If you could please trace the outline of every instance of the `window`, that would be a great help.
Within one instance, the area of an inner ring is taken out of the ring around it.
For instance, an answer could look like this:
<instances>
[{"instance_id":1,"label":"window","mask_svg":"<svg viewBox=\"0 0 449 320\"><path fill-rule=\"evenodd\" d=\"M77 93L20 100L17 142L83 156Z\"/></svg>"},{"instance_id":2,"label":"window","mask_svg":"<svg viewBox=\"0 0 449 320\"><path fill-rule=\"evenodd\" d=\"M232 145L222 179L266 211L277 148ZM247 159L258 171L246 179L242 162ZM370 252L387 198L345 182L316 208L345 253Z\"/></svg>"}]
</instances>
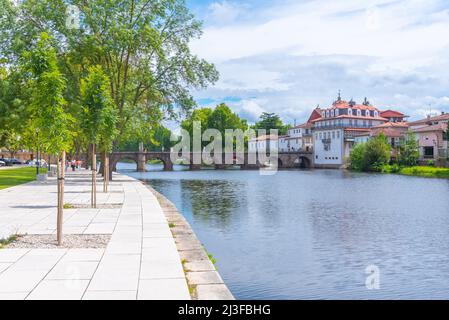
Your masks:
<instances>
[{"instance_id":1,"label":"window","mask_svg":"<svg viewBox=\"0 0 449 320\"><path fill-rule=\"evenodd\" d=\"M378 117L378 112L376 111L374 111L374 117Z\"/></svg>"},{"instance_id":2,"label":"window","mask_svg":"<svg viewBox=\"0 0 449 320\"><path fill-rule=\"evenodd\" d=\"M322 139L322 133L319 134L319 139Z\"/></svg>"},{"instance_id":3,"label":"window","mask_svg":"<svg viewBox=\"0 0 449 320\"><path fill-rule=\"evenodd\" d=\"M352 115L352 110L350 107L348 110L348 115Z\"/></svg>"},{"instance_id":4,"label":"window","mask_svg":"<svg viewBox=\"0 0 449 320\"><path fill-rule=\"evenodd\" d=\"M332 134L332 139L335 139L335 131L333 131Z\"/></svg>"},{"instance_id":5,"label":"window","mask_svg":"<svg viewBox=\"0 0 449 320\"><path fill-rule=\"evenodd\" d=\"M337 117L339 114L339 109L335 109L335 116Z\"/></svg>"},{"instance_id":6,"label":"window","mask_svg":"<svg viewBox=\"0 0 449 320\"><path fill-rule=\"evenodd\" d=\"M357 116L361 116L361 110L357 110Z\"/></svg>"},{"instance_id":7,"label":"window","mask_svg":"<svg viewBox=\"0 0 449 320\"><path fill-rule=\"evenodd\" d=\"M340 131L337 131L337 139L340 139Z\"/></svg>"},{"instance_id":8,"label":"window","mask_svg":"<svg viewBox=\"0 0 449 320\"><path fill-rule=\"evenodd\" d=\"M334 117L334 110L331 110L331 117Z\"/></svg>"}]
</instances>

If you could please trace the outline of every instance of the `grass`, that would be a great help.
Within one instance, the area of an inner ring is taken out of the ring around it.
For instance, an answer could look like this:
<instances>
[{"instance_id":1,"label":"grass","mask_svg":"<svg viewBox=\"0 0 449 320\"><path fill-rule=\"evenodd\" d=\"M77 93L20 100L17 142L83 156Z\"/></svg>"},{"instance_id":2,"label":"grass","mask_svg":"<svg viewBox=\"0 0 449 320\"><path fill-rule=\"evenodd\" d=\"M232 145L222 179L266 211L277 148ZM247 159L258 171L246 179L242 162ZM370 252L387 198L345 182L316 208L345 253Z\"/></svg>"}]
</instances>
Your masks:
<instances>
[{"instance_id":1,"label":"grass","mask_svg":"<svg viewBox=\"0 0 449 320\"><path fill-rule=\"evenodd\" d=\"M11 243L16 241L20 236L21 235L15 234L5 239L0 239L0 248L1 250L4 246L5 247Z\"/></svg>"},{"instance_id":2,"label":"grass","mask_svg":"<svg viewBox=\"0 0 449 320\"><path fill-rule=\"evenodd\" d=\"M399 174L407 175L412 176L417 176L435 178L449 178L449 169L447 168L442 168L426 166L415 166L413 167L407 167L400 169Z\"/></svg>"},{"instance_id":3,"label":"grass","mask_svg":"<svg viewBox=\"0 0 449 320\"><path fill-rule=\"evenodd\" d=\"M443 168L428 166L401 167L397 165L388 165L382 167L382 173L392 173L410 176L415 176L433 178L449 178L449 168Z\"/></svg>"},{"instance_id":4,"label":"grass","mask_svg":"<svg viewBox=\"0 0 449 320\"><path fill-rule=\"evenodd\" d=\"M3 189L22 184L36 180L36 167L25 167L24 168L2 169L0 171L0 190ZM41 168L39 172L43 174L47 172L45 168Z\"/></svg>"},{"instance_id":5,"label":"grass","mask_svg":"<svg viewBox=\"0 0 449 320\"><path fill-rule=\"evenodd\" d=\"M216 266L217 260L213 257L214 256L206 251L207 254L209 259L215 267L215 264Z\"/></svg>"}]
</instances>

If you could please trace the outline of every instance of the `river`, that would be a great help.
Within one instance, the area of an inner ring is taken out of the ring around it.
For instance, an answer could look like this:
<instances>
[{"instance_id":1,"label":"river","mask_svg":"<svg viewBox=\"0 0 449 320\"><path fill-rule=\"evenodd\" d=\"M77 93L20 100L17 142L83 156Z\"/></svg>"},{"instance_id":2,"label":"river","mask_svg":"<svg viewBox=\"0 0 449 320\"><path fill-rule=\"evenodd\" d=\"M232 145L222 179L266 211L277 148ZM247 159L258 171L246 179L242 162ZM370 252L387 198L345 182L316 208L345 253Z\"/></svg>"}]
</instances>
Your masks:
<instances>
[{"instance_id":1,"label":"river","mask_svg":"<svg viewBox=\"0 0 449 320\"><path fill-rule=\"evenodd\" d=\"M174 172L162 172L159 165L148 165L149 172L136 174L134 164L118 164L119 171L145 181L172 201L187 219L200 240L217 261L217 268L228 286L237 299L449 299L449 181L393 175L365 174L334 170L282 171L273 176L264 176L255 171L224 170L184 171L178 166ZM366 285L366 277L379 285L379 289L369 290ZM369 265L375 272L374 276L366 273Z\"/></svg>"}]
</instances>

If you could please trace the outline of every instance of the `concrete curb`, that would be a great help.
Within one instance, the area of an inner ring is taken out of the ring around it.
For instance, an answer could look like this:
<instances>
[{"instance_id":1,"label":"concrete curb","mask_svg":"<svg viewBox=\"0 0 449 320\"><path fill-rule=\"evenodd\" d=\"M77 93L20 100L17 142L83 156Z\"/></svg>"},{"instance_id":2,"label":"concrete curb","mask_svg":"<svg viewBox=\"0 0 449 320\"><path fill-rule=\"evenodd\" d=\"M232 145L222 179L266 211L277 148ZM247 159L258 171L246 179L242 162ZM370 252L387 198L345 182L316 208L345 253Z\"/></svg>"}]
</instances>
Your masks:
<instances>
[{"instance_id":1,"label":"concrete curb","mask_svg":"<svg viewBox=\"0 0 449 320\"><path fill-rule=\"evenodd\" d=\"M190 225L172 202L148 185L145 186L156 196L171 228L180 257L181 257L192 297L195 300L236 300L224 282L214 265L210 260L203 245L197 238Z\"/></svg>"}]
</instances>

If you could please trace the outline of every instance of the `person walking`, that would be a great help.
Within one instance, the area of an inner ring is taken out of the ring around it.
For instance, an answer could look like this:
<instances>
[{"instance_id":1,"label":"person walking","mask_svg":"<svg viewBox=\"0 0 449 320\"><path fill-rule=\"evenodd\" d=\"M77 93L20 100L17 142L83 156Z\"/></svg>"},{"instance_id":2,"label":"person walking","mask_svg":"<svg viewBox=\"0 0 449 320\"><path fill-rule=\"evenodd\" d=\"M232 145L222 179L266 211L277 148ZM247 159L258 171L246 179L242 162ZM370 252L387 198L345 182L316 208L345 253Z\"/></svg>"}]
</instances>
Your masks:
<instances>
[{"instance_id":1,"label":"person walking","mask_svg":"<svg viewBox=\"0 0 449 320\"><path fill-rule=\"evenodd\" d=\"M74 172L76 168L76 160L74 159L72 159L71 164L72 171Z\"/></svg>"}]
</instances>

